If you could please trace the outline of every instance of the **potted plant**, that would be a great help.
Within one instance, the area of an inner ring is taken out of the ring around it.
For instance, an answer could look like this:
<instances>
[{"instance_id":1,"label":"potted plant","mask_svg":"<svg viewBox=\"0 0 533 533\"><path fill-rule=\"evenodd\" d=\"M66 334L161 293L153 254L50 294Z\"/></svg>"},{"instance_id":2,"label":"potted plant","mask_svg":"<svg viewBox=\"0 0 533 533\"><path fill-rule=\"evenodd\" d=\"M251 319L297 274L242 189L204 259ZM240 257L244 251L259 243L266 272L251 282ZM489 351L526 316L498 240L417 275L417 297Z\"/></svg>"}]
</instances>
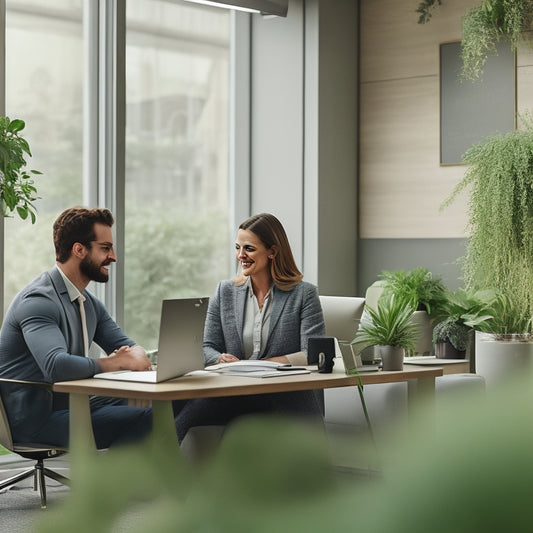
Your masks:
<instances>
[{"instance_id":1,"label":"potted plant","mask_svg":"<svg viewBox=\"0 0 533 533\"><path fill-rule=\"evenodd\" d=\"M530 325L533 314L533 269L531 264L533 253L533 123L531 116L521 117L524 129L489 137L471 148L465 154L464 159L468 166L464 177L443 205L450 204L464 188L469 190L468 216L468 238L466 254L463 260L463 274L466 288L474 290L494 288L500 295L489 311L492 319L479 321L473 326L477 331L500 335L492 341L515 341L517 335L522 336L523 344L533 346L530 340ZM476 334L476 371L483 367L484 349L488 343L480 343ZM533 360L533 348L530 356ZM506 364L511 364L511 357Z\"/></svg>"},{"instance_id":2,"label":"potted plant","mask_svg":"<svg viewBox=\"0 0 533 533\"><path fill-rule=\"evenodd\" d=\"M466 355L466 350L468 345L470 328L461 321L453 317L449 317L436 325L433 330L433 343L435 347L435 354L437 358L454 359L464 359Z\"/></svg>"},{"instance_id":3,"label":"potted plant","mask_svg":"<svg viewBox=\"0 0 533 533\"><path fill-rule=\"evenodd\" d=\"M446 301L443 307L446 318L435 326L433 330L433 343L435 347L435 355L440 358L461 359L465 357L470 344L472 326L465 323L476 323L490 317L488 313L488 308L495 298L497 293L493 290L473 291L460 288L453 292L448 290L446 297Z\"/></svg>"},{"instance_id":4,"label":"potted plant","mask_svg":"<svg viewBox=\"0 0 533 533\"><path fill-rule=\"evenodd\" d=\"M508 41L513 51L517 49L519 43L530 44L528 36L532 29L533 13L533 2L529 0L483 0L480 5L469 10L462 19L461 57L463 62L461 78L475 81L482 76L487 57L491 55L497 55L496 44L501 41ZM419 14L418 24L424 24L431 20L433 10L439 5L442 5L442 0L422 0L415 11Z\"/></svg>"},{"instance_id":5,"label":"potted plant","mask_svg":"<svg viewBox=\"0 0 533 533\"><path fill-rule=\"evenodd\" d=\"M505 294L499 294L488 310L489 315L466 321L466 324L476 329L476 372L484 377L488 386L499 383L510 377L516 377L526 374L531 374L533 367L533 349L532 316L521 311L519 306Z\"/></svg>"},{"instance_id":6,"label":"potted plant","mask_svg":"<svg viewBox=\"0 0 533 533\"><path fill-rule=\"evenodd\" d=\"M402 370L405 352L413 350L419 335L419 326L412 322L414 307L412 303L396 295L392 294L381 298L375 309L367 306L368 316L362 317L359 329L356 334L352 344L361 346L359 351L369 346L377 346L381 355L383 370Z\"/></svg>"},{"instance_id":7,"label":"potted plant","mask_svg":"<svg viewBox=\"0 0 533 533\"><path fill-rule=\"evenodd\" d=\"M7 217L14 213L24 220L30 217L33 224L36 220L36 213L33 201L38 200L37 191L34 185L33 175L42 174L36 170L26 170L26 157L32 155L27 141L20 135L25 126L25 121L18 119L11 120L3 115L0 119L0 200L3 216Z\"/></svg>"},{"instance_id":8,"label":"potted plant","mask_svg":"<svg viewBox=\"0 0 533 533\"><path fill-rule=\"evenodd\" d=\"M509 42L512 50L515 51L520 42L529 42L522 36L532 29L531 25L533 17L533 3L529 0L484 0L479 7L471 8L463 18L462 25L461 57L464 63L461 74L463 79L477 80L481 77L488 55L497 55L496 44L503 39Z\"/></svg>"},{"instance_id":9,"label":"potted plant","mask_svg":"<svg viewBox=\"0 0 533 533\"><path fill-rule=\"evenodd\" d=\"M533 121L529 116L522 117L525 129L488 137L468 150L463 158L468 167L463 178L455 188L449 198L443 203L443 207L449 204L465 189L469 190L468 213L468 238L466 254L463 260L463 275L466 288L471 290L494 289L513 303L519 316L529 317L533 315L533 270L531 263L533 252Z\"/></svg>"},{"instance_id":10,"label":"potted plant","mask_svg":"<svg viewBox=\"0 0 533 533\"><path fill-rule=\"evenodd\" d=\"M431 355L433 351L432 334L434 322L440 320L442 316L443 306L446 300L446 289L439 276L434 276L426 267L417 267L409 271L400 270L390 271L382 271L379 282L381 293L378 300L389 297L394 294L397 298L410 303L414 310L412 321L419 325L419 337L413 349L408 351L406 355Z\"/></svg>"}]
</instances>

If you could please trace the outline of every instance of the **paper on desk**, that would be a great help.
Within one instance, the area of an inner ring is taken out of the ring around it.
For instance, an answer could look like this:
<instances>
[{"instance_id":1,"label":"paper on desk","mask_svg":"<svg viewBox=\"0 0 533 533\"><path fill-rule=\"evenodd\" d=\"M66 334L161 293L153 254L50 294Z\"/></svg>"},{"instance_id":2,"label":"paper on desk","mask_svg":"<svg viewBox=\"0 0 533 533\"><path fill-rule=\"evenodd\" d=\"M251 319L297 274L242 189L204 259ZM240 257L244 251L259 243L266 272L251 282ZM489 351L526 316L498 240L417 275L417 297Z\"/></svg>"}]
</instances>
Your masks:
<instances>
[{"instance_id":1,"label":"paper on desk","mask_svg":"<svg viewBox=\"0 0 533 533\"><path fill-rule=\"evenodd\" d=\"M279 362L259 360L242 360L236 362L216 364L206 367L206 371L224 374L234 376L239 376L263 378L270 377L280 377L289 375L304 374L310 373L310 370L306 369L282 370L277 370L276 367L289 367L292 365L287 365Z\"/></svg>"}]
</instances>

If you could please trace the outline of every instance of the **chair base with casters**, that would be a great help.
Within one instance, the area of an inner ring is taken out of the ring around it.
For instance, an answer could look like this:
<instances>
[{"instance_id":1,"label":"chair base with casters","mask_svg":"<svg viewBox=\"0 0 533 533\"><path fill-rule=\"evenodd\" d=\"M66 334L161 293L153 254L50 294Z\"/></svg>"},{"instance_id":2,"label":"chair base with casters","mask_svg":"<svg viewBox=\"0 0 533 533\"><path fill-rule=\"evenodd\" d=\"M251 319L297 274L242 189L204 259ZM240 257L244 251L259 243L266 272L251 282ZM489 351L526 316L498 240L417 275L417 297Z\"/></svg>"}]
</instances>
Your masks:
<instances>
[{"instance_id":1,"label":"chair base with casters","mask_svg":"<svg viewBox=\"0 0 533 533\"><path fill-rule=\"evenodd\" d=\"M34 490L39 489L41 500L41 508L46 508L46 477L50 478L66 486L70 486L70 482L68 478L44 466L44 461L47 459L58 457L66 453L67 449L57 448L51 445L35 443L19 443L13 442L8 418L0 394L0 444L8 450L24 458L36 461L32 468L26 470L0 482L0 491L8 488L27 478L33 477L34 483ZM4 378L0 378L0 383L11 383L50 388L50 384L9 379Z\"/></svg>"},{"instance_id":2,"label":"chair base with casters","mask_svg":"<svg viewBox=\"0 0 533 533\"><path fill-rule=\"evenodd\" d=\"M13 452L24 458L37 461L32 467L9 478L0 482L0 492L28 478L33 477L34 483L34 490L40 490L41 506L42 510L47 507L46 496L46 483L45 478L47 477L67 486L70 486L70 481L67 477L52 470L44 466L44 460L51 458L58 457L66 453L66 450L51 450L47 445L41 446L36 445L34 446L14 446Z\"/></svg>"}]
</instances>

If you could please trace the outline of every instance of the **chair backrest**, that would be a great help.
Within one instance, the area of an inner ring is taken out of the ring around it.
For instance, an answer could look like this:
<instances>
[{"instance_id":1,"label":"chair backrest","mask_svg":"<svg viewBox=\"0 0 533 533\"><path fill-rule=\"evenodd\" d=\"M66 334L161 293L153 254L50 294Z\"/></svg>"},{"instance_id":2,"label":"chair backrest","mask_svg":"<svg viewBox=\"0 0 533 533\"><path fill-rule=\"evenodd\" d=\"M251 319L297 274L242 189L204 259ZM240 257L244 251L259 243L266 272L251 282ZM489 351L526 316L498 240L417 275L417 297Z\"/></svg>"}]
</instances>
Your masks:
<instances>
[{"instance_id":1,"label":"chair backrest","mask_svg":"<svg viewBox=\"0 0 533 533\"><path fill-rule=\"evenodd\" d=\"M13 444L11 432L8 419L7 414L5 410L2 398L0 393L0 444L7 449L11 451L13 450Z\"/></svg>"},{"instance_id":2,"label":"chair backrest","mask_svg":"<svg viewBox=\"0 0 533 533\"><path fill-rule=\"evenodd\" d=\"M355 336L363 310L365 301L363 297L325 296L320 295L320 300L324 316L327 335L335 337L340 341L351 341Z\"/></svg>"}]
</instances>

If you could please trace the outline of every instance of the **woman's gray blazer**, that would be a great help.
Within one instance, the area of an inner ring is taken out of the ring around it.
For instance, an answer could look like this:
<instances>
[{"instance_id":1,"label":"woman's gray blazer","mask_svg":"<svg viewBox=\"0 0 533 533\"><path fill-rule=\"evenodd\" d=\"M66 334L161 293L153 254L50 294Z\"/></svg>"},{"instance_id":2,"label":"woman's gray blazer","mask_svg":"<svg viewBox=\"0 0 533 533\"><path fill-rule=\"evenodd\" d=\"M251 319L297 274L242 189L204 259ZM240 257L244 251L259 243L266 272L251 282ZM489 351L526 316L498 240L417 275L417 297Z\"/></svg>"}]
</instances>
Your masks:
<instances>
[{"instance_id":1,"label":"woman's gray blazer","mask_svg":"<svg viewBox=\"0 0 533 533\"><path fill-rule=\"evenodd\" d=\"M303 281L291 289L286 291L273 287L273 298L268 339L262 358L268 358L307 350L307 337L325 335L324 320L317 289L314 285ZM203 349L206 364L214 364L221 353L229 353L241 359L245 358L242 335L244 320L244 310L247 292L247 284L236 286L230 280L220 282L214 295L209 302L204 333Z\"/></svg>"}]
</instances>

